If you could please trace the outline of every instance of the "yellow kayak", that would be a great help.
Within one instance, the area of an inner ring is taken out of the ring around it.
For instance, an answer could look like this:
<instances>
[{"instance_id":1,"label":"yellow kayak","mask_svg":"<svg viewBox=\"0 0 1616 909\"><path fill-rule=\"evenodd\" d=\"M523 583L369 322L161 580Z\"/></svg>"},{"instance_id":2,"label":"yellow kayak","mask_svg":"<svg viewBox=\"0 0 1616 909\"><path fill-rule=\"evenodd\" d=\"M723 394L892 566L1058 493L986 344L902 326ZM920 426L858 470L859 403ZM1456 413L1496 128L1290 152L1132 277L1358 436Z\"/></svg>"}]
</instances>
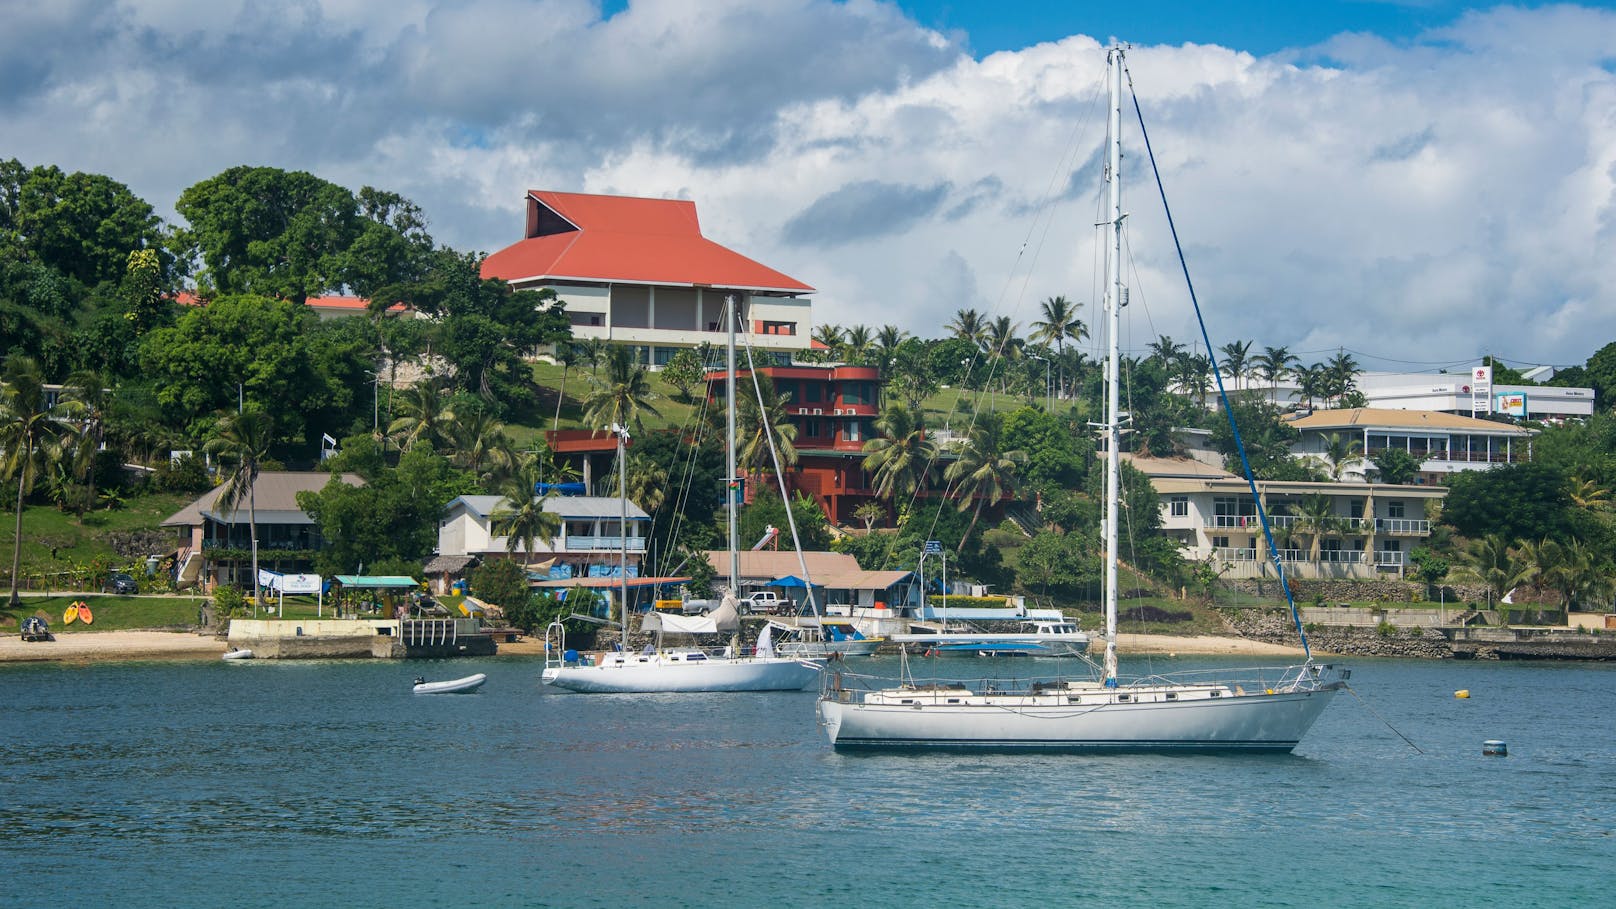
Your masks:
<instances>
[{"instance_id":1,"label":"yellow kayak","mask_svg":"<svg viewBox=\"0 0 1616 909\"><path fill-rule=\"evenodd\" d=\"M71 624L79 618L79 608L77 604L72 604L64 610L63 618L64 624Z\"/></svg>"}]
</instances>

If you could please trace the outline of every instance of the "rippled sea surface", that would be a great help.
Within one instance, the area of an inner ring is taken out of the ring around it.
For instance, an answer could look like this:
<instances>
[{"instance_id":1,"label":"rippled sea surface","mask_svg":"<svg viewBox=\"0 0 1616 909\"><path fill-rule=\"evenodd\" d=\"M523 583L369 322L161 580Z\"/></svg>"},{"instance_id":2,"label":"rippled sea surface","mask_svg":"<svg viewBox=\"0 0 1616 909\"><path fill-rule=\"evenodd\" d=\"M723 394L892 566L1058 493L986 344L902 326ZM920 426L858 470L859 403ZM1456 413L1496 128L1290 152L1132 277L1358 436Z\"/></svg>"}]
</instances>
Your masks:
<instances>
[{"instance_id":1,"label":"rippled sea surface","mask_svg":"<svg viewBox=\"0 0 1616 909\"><path fill-rule=\"evenodd\" d=\"M1609 906L1616 849L1616 666L1353 661L1354 678L1292 756L836 755L814 722L814 694L580 695L543 690L534 660L494 658L451 662L169 663L0 667L0 906L668 906L1296 906ZM449 678L485 671L490 681L477 695L424 697L410 693L412 677ZM1508 758L1482 756L1485 739L1507 740ZM1157 660L1155 669L1217 662Z\"/></svg>"}]
</instances>

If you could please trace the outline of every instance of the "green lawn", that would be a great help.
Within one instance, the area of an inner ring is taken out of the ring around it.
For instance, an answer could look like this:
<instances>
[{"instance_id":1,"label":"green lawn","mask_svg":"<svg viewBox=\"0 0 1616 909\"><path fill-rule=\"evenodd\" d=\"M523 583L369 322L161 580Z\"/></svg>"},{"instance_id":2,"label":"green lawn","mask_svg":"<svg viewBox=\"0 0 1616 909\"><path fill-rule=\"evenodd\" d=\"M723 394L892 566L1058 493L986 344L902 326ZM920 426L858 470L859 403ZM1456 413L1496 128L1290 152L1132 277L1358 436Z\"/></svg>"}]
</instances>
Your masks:
<instances>
[{"instance_id":1,"label":"green lawn","mask_svg":"<svg viewBox=\"0 0 1616 909\"><path fill-rule=\"evenodd\" d=\"M65 624L62 617L68 606L80 598L72 595L25 597L22 606L15 610L6 608L0 600L0 627L14 634L22 618L41 614L49 623L51 632L57 635L96 631L194 627L198 621L198 611L205 598L192 596L152 597L93 596L81 598L92 609L94 622L89 627L80 622Z\"/></svg>"}]
</instances>

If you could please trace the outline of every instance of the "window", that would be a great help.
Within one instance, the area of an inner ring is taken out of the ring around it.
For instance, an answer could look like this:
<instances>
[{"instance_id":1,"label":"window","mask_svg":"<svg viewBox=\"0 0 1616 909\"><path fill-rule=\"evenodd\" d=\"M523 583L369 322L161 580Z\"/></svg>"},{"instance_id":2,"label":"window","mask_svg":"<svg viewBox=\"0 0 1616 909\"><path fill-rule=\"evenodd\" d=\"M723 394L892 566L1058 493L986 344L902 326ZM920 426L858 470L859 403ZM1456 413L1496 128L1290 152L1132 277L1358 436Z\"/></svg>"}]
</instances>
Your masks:
<instances>
[{"instance_id":1,"label":"window","mask_svg":"<svg viewBox=\"0 0 1616 909\"><path fill-rule=\"evenodd\" d=\"M1364 502L1360 500L1355 500L1350 503L1349 508L1350 517L1354 519L1361 519L1364 515Z\"/></svg>"},{"instance_id":2,"label":"window","mask_svg":"<svg viewBox=\"0 0 1616 909\"><path fill-rule=\"evenodd\" d=\"M1230 547L1229 536L1213 536L1211 539L1212 547L1220 549L1225 549Z\"/></svg>"},{"instance_id":3,"label":"window","mask_svg":"<svg viewBox=\"0 0 1616 909\"><path fill-rule=\"evenodd\" d=\"M1387 516L1390 518L1405 518L1405 503L1401 501L1389 501L1387 504Z\"/></svg>"},{"instance_id":4,"label":"window","mask_svg":"<svg viewBox=\"0 0 1616 909\"><path fill-rule=\"evenodd\" d=\"M817 382L809 381L804 383L805 388L804 403L814 404L822 402L822 385Z\"/></svg>"},{"instance_id":5,"label":"window","mask_svg":"<svg viewBox=\"0 0 1616 909\"><path fill-rule=\"evenodd\" d=\"M1175 517L1184 517L1188 515L1188 496L1173 496L1169 498L1169 515Z\"/></svg>"},{"instance_id":6,"label":"window","mask_svg":"<svg viewBox=\"0 0 1616 909\"><path fill-rule=\"evenodd\" d=\"M860 421L855 419L844 421L843 440L851 442L857 442L862 441Z\"/></svg>"}]
</instances>

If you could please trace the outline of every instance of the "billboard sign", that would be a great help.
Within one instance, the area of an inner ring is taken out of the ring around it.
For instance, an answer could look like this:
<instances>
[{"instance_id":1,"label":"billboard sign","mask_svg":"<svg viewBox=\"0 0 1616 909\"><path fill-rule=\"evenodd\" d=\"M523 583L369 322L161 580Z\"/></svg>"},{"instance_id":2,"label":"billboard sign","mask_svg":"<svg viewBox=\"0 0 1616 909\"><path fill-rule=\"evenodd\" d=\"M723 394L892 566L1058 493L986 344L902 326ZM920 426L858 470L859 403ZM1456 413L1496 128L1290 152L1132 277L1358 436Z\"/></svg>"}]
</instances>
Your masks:
<instances>
[{"instance_id":1,"label":"billboard sign","mask_svg":"<svg viewBox=\"0 0 1616 909\"><path fill-rule=\"evenodd\" d=\"M1527 395L1523 392L1504 392L1496 395L1494 399L1494 412L1520 418L1527 417Z\"/></svg>"}]
</instances>

